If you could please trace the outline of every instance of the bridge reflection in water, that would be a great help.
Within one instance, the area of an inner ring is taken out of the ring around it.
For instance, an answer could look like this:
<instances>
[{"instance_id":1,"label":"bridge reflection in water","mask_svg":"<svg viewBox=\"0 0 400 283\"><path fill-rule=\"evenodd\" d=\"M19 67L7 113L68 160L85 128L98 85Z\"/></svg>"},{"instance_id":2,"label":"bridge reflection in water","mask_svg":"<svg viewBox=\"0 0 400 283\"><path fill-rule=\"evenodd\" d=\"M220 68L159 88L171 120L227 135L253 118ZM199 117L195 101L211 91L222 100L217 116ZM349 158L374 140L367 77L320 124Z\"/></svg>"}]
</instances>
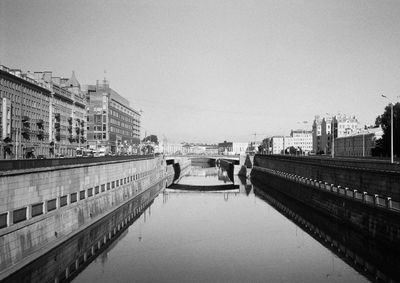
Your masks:
<instances>
[{"instance_id":1,"label":"bridge reflection in water","mask_svg":"<svg viewBox=\"0 0 400 283\"><path fill-rule=\"evenodd\" d=\"M353 268L372 281L387 282L400 282L400 255L393 248L383 244L377 243L369 239L362 234L357 232L334 220L323 215L319 212L314 211L297 201L293 200L264 184L258 184L253 181L253 187L255 195L262 199L279 211L283 215L324 246L330 250Z\"/></svg>"}]
</instances>

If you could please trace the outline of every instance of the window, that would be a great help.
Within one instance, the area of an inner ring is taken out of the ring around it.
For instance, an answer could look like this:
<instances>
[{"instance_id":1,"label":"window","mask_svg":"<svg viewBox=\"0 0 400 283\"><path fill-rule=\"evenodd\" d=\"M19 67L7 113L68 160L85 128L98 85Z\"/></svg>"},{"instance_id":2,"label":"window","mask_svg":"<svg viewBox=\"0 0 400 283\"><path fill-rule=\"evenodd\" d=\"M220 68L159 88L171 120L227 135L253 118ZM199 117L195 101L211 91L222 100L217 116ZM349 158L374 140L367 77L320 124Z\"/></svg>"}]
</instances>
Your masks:
<instances>
[{"instance_id":1,"label":"window","mask_svg":"<svg viewBox=\"0 0 400 283\"><path fill-rule=\"evenodd\" d=\"M112 181L112 189L116 188L115 187L115 181Z\"/></svg>"},{"instance_id":2,"label":"window","mask_svg":"<svg viewBox=\"0 0 400 283\"><path fill-rule=\"evenodd\" d=\"M32 217L33 217L43 214L43 202L40 203L32 205L32 211L31 213Z\"/></svg>"},{"instance_id":3,"label":"window","mask_svg":"<svg viewBox=\"0 0 400 283\"><path fill-rule=\"evenodd\" d=\"M118 188L119 184L119 180L116 181L116 185Z\"/></svg>"},{"instance_id":4,"label":"window","mask_svg":"<svg viewBox=\"0 0 400 283\"><path fill-rule=\"evenodd\" d=\"M94 196L93 195L93 188L89 188L87 194L88 192L88 197Z\"/></svg>"},{"instance_id":5,"label":"window","mask_svg":"<svg viewBox=\"0 0 400 283\"><path fill-rule=\"evenodd\" d=\"M16 210L13 211L13 224L18 223L27 219L26 214L27 208L26 207Z\"/></svg>"},{"instance_id":6,"label":"window","mask_svg":"<svg viewBox=\"0 0 400 283\"><path fill-rule=\"evenodd\" d=\"M74 194L73 192L70 196L70 202L73 203L77 202L77 193L75 192Z\"/></svg>"},{"instance_id":7,"label":"window","mask_svg":"<svg viewBox=\"0 0 400 283\"><path fill-rule=\"evenodd\" d=\"M86 199L85 198L85 190L81 190L83 191L80 191L80 197L79 195L80 200Z\"/></svg>"},{"instance_id":8,"label":"window","mask_svg":"<svg viewBox=\"0 0 400 283\"><path fill-rule=\"evenodd\" d=\"M108 182L107 185L107 190L110 190L110 182Z\"/></svg>"},{"instance_id":9,"label":"window","mask_svg":"<svg viewBox=\"0 0 400 283\"><path fill-rule=\"evenodd\" d=\"M101 187L101 192L104 192L105 190L105 184L102 184Z\"/></svg>"},{"instance_id":10,"label":"window","mask_svg":"<svg viewBox=\"0 0 400 283\"><path fill-rule=\"evenodd\" d=\"M96 186L95 189L95 194L98 194L99 192L99 186Z\"/></svg>"},{"instance_id":11,"label":"window","mask_svg":"<svg viewBox=\"0 0 400 283\"><path fill-rule=\"evenodd\" d=\"M56 199L52 199L52 200L47 201L47 210L48 212L56 209L57 208L56 205Z\"/></svg>"},{"instance_id":12,"label":"window","mask_svg":"<svg viewBox=\"0 0 400 283\"><path fill-rule=\"evenodd\" d=\"M67 196L64 196L60 197L60 207L66 206L67 204Z\"/></svg>"},{"instance_id":13,"label":"window","mask_svg":"<svg viewBox=\"0 0 400 283\"><path fill-rule=\"evenodd\" d=\"M2 213L4 214L0 214L0 228L1 228L7 227L7 213Z\"/></svg>"}]
</instances>

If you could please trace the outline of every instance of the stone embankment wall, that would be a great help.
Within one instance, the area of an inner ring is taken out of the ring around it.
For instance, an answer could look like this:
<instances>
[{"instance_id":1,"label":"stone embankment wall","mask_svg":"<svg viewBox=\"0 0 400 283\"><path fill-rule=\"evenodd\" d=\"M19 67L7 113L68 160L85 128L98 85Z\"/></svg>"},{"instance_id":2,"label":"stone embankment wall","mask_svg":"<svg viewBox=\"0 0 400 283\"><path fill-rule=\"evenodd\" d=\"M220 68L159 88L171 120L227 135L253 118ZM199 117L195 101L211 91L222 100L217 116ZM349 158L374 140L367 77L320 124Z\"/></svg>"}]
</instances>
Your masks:
<instances>
[{"instance_id":1,"label":"stone embankment wall","mask_svg":"<svg viewBox=\"0 0 400 283\"><path fill-rule=\"evenodd\" d=\"M257 155L254 161L254 165L296 175L314 180L325 182L361 192L366 192L370 194L377 194L385 197L389 197L395 201L400 201L400 165L380 162L371 160L365 161L366 160L337 159L297 157L266 155Z\"/></svg>"},{"instance_id":2,"label":"stone embankment wall","mask_svg":"<svg viewBox=\"0 0 400 283\"><path fill-rule=\"evenodd\" d=\"M157 157L144 160L97 163L81 165L74 165L61 168L45 168L38 170L10 171L0 177L0 280L22 266L28 263L78 232L88 227L122 205L139 195L148 193L147 189L157 184L168 185L172 181L171 170L162 157Z\"/></svg>"},{"instance_id":3,"label":"stone embankment wall","mask_svg":"<svg viewBox=\"0 0 400 283\"><path fill-rule=\"evenodd\" d=\"M42 257L3 280L2 282L60 282L69 281L106 249L110 247L127 228L140 217L153 202L155 198L164 186L163 184L159 183L151 187L146 194L140 194L102 219L63 243Z\"/></svg>"},{"instance_id":4,"label":"stone embankment wall","mask_svg":"<svg viewBox=\"0 0 400 283\"><path fill-rule=\"evenodd\" d=\"M390 245L395 245L398 247L400 243L400 207L398 201L394 201L390 198L345 187L332 183L324 182L324 179L313 179L306 176L336 176L340 174L339 180L346 180L346 175L339 167L339 173L333 168L311 166L290 160L275 159L262 156L256 156L251 176L257 182L266 184L280 192L317 210L341 221L349 225L353 228ZM352 171L348 171L348 179L355 180L350 176ZM334 172L323 172L330 170ZM292 173L294 170L297 174ZM314 170L318 171L313 173Z\"/></svg>"}]
</instances>

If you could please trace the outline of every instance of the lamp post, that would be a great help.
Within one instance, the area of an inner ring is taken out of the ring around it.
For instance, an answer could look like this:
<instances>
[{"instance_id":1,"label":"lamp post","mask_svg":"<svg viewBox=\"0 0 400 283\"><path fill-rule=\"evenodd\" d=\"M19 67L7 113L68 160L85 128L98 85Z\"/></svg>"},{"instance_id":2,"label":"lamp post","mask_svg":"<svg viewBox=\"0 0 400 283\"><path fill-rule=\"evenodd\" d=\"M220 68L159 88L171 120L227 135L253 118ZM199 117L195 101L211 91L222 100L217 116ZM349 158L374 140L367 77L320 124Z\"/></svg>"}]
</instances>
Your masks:
<instances>
[{"instance_id":1,"label":"lamp post","mask_svg":"<svg viewBox=\"0 0 400 283\"><path fill-rule=\"evenodd\" d=\"M385 95L381 95L382 97L387 99L390 103L391 111L391 163L394 163L393 145L393 102L386 96Z\"/></svg>"}]
</instances>

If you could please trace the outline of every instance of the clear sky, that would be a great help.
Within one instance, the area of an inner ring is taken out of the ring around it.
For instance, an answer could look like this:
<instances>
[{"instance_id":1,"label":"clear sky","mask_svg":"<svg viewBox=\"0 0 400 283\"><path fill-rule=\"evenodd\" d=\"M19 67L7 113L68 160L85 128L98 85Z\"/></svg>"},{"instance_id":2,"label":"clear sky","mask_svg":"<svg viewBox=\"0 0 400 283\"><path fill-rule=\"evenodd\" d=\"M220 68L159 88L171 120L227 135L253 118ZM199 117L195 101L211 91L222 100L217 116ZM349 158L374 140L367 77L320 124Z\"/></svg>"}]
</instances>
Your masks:
<instances>
[{"instance_id":1,"label":"clear sky","mask_svg":"<svg viewBox=\"0 0 400 283\"><path fill-rule=\"evenodd\" d=\"M375 117L382 113L387 102L379 95L384 94L399 102L400 91L400 1L359 0L306 1L196 0L77 1L57 0L0 0L0 64L26 71L53 71L53 75L69 77L73 69L81 84L92 84L106 76L112 88L128 99L134 109L143 109L143 133L165 136L169 141L220 142L224 140L243 141L255 140L253 133L257 133L257 140L273 135L289 134L291 129L310 128L314 115L339 112L357 116L364 123L374 123Z\"/></svg>"}]
</instances>

